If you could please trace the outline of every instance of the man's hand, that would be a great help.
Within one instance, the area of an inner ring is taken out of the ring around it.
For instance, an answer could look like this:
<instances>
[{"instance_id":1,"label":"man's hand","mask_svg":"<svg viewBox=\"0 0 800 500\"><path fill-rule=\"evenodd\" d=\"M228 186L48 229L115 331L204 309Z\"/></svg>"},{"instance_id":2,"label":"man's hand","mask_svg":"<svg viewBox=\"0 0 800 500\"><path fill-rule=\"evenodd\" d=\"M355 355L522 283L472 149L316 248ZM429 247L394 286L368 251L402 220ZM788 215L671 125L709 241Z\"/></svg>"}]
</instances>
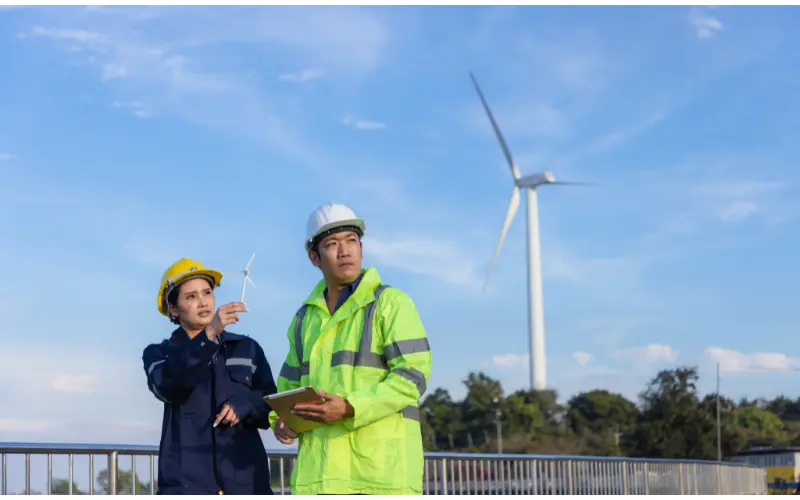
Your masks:
<instances>
[{"instance_id":1,"label":"man's hand","mask_svg":"<svg viewBox=\"0 0 800 500\"><path fill-rule=\"evenodd\" d=\"M225 327L239 321L239 317L237 313L248 311L244 303L238 302L232 302L219 307L211 323L205 329L207 337L211 340L223 331Z\"/></svg>"},{"instance_id":2,"label":"man's hand","mask_svg":"<svg viewBox=\"0 0 800 500\"><path fill-rule=\"evenodd\" d=\"M291 445L296 438L297 438L297 434L291 429L279 418L276 422L273 428L274 433L279 442L285 445Z\"/></svg>"},{"instance_id":3,"label":"man's hand","mask_svg":"<svg viewBox=\"0 0 800 500\"><path fill-rule=\"evenodd\" d=\"M239 419L238 415L234 409L229 403L225 403L222 409L218 415L212 427L217 427L221 422L233 426L239 423Z\"/></svg>"},{"instance_id":4,"label":"man's hand","mask_svg":"<svg viewBox=\"0 0 800 500\"><path fill-rule=\"evenodd\" d=\"M333 394L329 394L319 389L318 394L324 399L324 403L299 403L295 405L292 411L294 414L308 420L328 424L354 416L354 409L349 402L340 396Z\"/></svg>"}]
</instances>

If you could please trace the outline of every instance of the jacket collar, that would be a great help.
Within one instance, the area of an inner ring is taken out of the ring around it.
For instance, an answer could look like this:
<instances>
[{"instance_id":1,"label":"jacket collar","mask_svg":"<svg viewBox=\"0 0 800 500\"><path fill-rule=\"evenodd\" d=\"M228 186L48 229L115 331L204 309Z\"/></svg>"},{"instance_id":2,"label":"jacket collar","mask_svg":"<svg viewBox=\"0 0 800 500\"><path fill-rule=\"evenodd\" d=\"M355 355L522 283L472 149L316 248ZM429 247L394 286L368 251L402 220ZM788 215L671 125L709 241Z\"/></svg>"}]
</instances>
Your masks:
<instances>
[{"instance_id":1,"label":"jacket collar","mask_svg":"<svg viewBox=\"0 0 800 500\"><path fill-rule=\"evenodd\" d=\"M336 310L331 318L332 322L337 322L353 314L358 310L374 300L374 291L381 283L381 278L378 272L375 268L370 267L361 270L361 277L356 288L350 296L340 308ZM326 316L330 314L328 310L324 295L326 287L325 279L321 279L303 303L315 307L319 307Z\"/></svg>"},{"instance_id":2,"label":"jacket collar","mask_svg":"<svg viewBox=\"0 0 800 500\"><path fill-rule=\"evenodd\" d=\"M191 339L181 325L172 332L170 339L171 343L179 346ZM244 338L244 336L223 330L218 336L218 337L223 344L227 342L237 342Z\"/></svg>"}]
</instances>

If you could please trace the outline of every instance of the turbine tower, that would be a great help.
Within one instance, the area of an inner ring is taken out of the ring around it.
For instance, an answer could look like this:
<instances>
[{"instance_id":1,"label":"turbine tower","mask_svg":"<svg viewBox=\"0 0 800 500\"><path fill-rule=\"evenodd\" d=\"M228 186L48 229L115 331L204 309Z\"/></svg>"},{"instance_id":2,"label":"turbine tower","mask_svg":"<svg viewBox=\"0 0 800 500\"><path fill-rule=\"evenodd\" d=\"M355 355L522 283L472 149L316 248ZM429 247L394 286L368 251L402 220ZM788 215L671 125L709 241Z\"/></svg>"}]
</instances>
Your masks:
<instances>
[{"instance_id":1,"label":"turbine tower","mask_svg":"<svg viewBox=\"0 0 800 500\"><path fill-rule=\"evenodd\" d=\"M591 185L587 183L556 181L551 172L543 172L522 177L508 147L473 74L469 73L496 135L511 171L514 185L511 199L501 233L492 258L484 285L484 289L488 284L505 237L520 203L520 189L525 189L527 205L527 240L528 292L529 304L528 308L530 389L543 390L547 388L546 377L545 337L543 310L541 264L538 212L537 187L550 184L571 185Z\"/></svg>"}]
</instances>

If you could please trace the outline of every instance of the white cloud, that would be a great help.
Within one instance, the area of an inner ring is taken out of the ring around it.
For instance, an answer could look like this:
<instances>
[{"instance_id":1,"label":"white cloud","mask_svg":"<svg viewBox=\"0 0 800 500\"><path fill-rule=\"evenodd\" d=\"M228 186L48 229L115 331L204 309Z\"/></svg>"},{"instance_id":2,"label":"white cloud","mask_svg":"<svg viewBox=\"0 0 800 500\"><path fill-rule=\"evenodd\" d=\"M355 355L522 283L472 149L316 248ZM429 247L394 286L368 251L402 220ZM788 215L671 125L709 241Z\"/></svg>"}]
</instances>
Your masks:
<instances>
[{"instance_id":1,"label":"white cloud","mask_svg":"<svg viewBox=\"0 0 800 500\"><path fill-rule=\"evenodd\" d=\"M608 150L619 146L644 133L648 130L662 122L670 115L666 110L658 110L646 116L646 117L639 122L631 126L614 131L604 135L592 143L588 149L591 151L599 151Z\"/></svg>"},{"instance_id":2,"label":"white cloud","mask_svg":"<svg viewBox=\"0 0 800 500\"><path fill-rule=\"evenodd\" d=\"M509 354L493 355L490 362L494 366L509 369L527 369L529 365L529 355L527 354L522 355L514 353L507 353Z\"/></svg>"},{"instance_id":3,"label":"white cloud","mask_svg":"<svg viewBox=\"0 0 800 500\"><path fill-rule=\"evenodd\" d=\"M526 139L535 136L552 138L564 135L568 129L568 123L567 118L562 110L543 102L535 102L508 104L501 94L494 99L489 91L481 84L481 89L488 102L493 115L507 141L513 137ZM498 143L490 121L476 93L474 99L467 104L465 119L470 126L487 141ZM514 155L523 172L532 167L524 162L522 155ZM515 150L513 144L509 144L513 155Z\"/></svg>"},{"instance_id":4,"label":"white cloud","mask_svg":"<svg viewBox=\"0 0 800 500\"><path fill-rule=\"evenodd\" d=\"M627 304L652 302L651 297L645 291L640 278L647 262L635 255L624 255L605 257L589 257L577 256L566 246L551 240L543 253L542 263L544 279L564 282L579 290L610 301L623 301Z\"/></svg>"},{"instance_id":5,"label":"white cloud","mask_svg":"<svg viewBox=\"0 0 800 500\"><path fill-rule=\"evenodd\" d=\"M317 69L305 69L296 73L286 73L279 76L280 80L293 83L306 83L326 76L325 70Z\"/></svg>"},{"instance_id":6,"label":"white cloud","mask_svg":"<svg viewBox=\"0 0 800 500\"><path fill-rule=\"evenodd\" d=\"M593 355L589 353L581 351L577 351L572 354L572 358L581 366L585 366L593 359Z\"/></svg>"},{"instance_id":7,"label":"white cloud","mask_svg":"<svg viewBox=\"0 0 800 500\"><path fill-rule=\"evenodd\" d=\"M379 65L389 35L382 16L361 8L306 9L277 7L250 10L246 15L223 15L213 8L200 8L180 12L159 8L109 8L72 10L27 32L30 37L54 40L76 67L95 71L118 102L147 103L145 108L132 108L131 112L141 117L157 112L160 116L175 117L209 128L223 131L254 142L307 168L317 171L336 161L331 152L325 151L312 139L307 138L301 125L305 117L299 116L292 100L270 93L267 99L262 89L268 84L238 58L215 58L217 47L233 44L252 47L285 64L299 60L313 70L304 77L314 76L313 69L324 67L357 81ZM362 122L361 128L374 128L383 125L376 122Z\"/></svg>"},{"instance_id":8,"label":"white cloud","mask_svg":"<svg viewBox=\"0 0 800 500\"><path fill-rule=\"evenodd\" d=\"M696 35L698 39L705 39L713 37L717 32L723 29L723 24L716 18L710 15L710 10L714 8L712 5L708 7L692 7L689 14L689 22L694 27Z\"/></svg>"},{"instance_id":9,"label":"white cloud","mask_svg":"<svg viewBox=\"0 0 800 500\"><path fill-rule=\"evenodd\" d=\"M49 420L33 419L11 418L0 418L0 432L36 432L53 428L58 424L56 422Z\"/></svg>"},{"instance_id":10,"label":"white cloud","mask_svg":"<svg viewBox=\"0 0 800 500\"><path fill-rule=\"evenodd\" d=\"M477 273L478 264L462 253L461 246L455 242L423 236L399 236L392 239L377 238L373 237L365 237L364 252L380 264L403 270L415 274L433 277L448 283L459 285L474 290L480 289L481 280Z\"/></svg>"},{"instance_id":11,"label":"white cloud","mask_svg":"<svg viewBox=\"0 0 800 500\"><path fill-rule=\"evenodd\" d=\"M740 221L745 219L751 215L758 213L760 210L759 206L756 202L750 201L736 201L731 203L722 209L719 214L720 219L724 221Z\"/></svg>"},{"instance_id":12,"label":"white cloud","mask_svg":"<svg viewBox=\"0 0 800 500\"><path fill-rule=\"evenodd\" d=\"M650 344L646 346L635 347L617 350L611 353L613 358L635 362L638 364L654 364L664 362L674 362L677 358L679 352L667 345L661 344Z\"/></svg>"},{"instance_id":13,"label":"white cloud","mask_svg":"<svg viewBox=\"0 0 800 500\"><path fill-rule=\"evenodd\" d=\"M360 130L375 130L384 129L387 127L384 123L360 119L348 114L343 117L342 122L345 125Z\"/></svg>"},{"instance_id":14,"label":"white cloud","mask_svg":"<svg viewBox=\"0 0 800 500\"><path fill-rule=\"evenodd\" d=\"M75 403L100 391L122 390L120 377L122 373L134 373L141 369L136 363L136 357L126 361L124 370L120 365L119 360L103 355L99 352L86 352L77 357L73 351L65 352L64 347L55 345L50 348L37 347L38 361L35 365L26 358L20 358L8 355L2 358L0 365L0 378L7 380L15 379L19 381L5 389L11 393L41 399L68 397L74 398Z\"/></svg>"},{"instance_id":15,"label":"white cloud","mask_svg":"<svg viewBox=\"0 0 800 500\"><path fill-rule=\"evenodd\" d=\"M60 392L75 393L91 394L95 392L100 384L100 380L96 375L88 374L59 373L55 375L52 386L53 390Z\"/></svg>"},{"instance_id":16,"label":"white cloud","mask_svg":"<svg viewBox=\"0 0 800 500\"><path fill-rule=\"evenodd\" d=\"M101 34L85 30L69 29L53 29L39 26L32 29L30 33L30 36L52 38L85 43L94 42L103 42L107 39Z\"/></svg>"},{"instance_id":17,"label":"white cloud","mask_svg":"<svg viewBox=\"0 0 800 500\"><path fill-rule=\"evenodd\" d=\"M692 188L692 192L697 195L727 199L737 199L770 196L786 189L787 185L783 182L775 181L737 180L735 181L726 181L702 183Z\"/></svg>"},{"instance_id":18,"label":"white cloud","mask_svg":"<svg viewBox=\"0 0 800 500\"><path fill-rule=\"evenodd\" d=\"M777 371L792 371L800 369L800 358L792 357L783 353L767 353L763 352L759 353L745 354L737 351L716 347L709 347L704 354L706 358L715 364L719 363L721 371L730 372Z\"/></svg>"},{"instance_id":19,"label":"white cloud","mask_svg":"<svg viewBox=\"0 0 800 500\"><path fill-rule=\"evenodd\" d=\"M141 118L148 118L153 116L153 112L145 105L139 102L134 101L132 102L128 102L114 101L112 104L113 108L125 110L129 112L134 116Z\"/></svg>"},{"instance_id":20,"label":"white cloud","mask_svg":"<svg viewBox=\"0 0 800 500\"><path fill-rule=\"evenodd\" d=\"M756 215L762 215L772 212L776 207L775 201L779 193L786 190L788 186L784 182L770 181L740 180L732 181L701 183L689 191L711 209L719 220L727 222L735 222L742 221Z\"/></svg>"}]
</instances>

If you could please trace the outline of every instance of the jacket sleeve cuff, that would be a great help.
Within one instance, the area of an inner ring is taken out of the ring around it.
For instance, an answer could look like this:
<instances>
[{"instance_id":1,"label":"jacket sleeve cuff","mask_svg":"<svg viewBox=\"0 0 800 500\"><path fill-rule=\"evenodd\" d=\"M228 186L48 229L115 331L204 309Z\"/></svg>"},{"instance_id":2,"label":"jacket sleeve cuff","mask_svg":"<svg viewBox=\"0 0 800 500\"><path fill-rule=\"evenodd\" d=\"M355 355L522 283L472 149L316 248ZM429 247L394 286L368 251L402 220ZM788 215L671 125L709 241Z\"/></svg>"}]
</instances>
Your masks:
<instances>
[{"instance_id":1,"label":"jacket sleeve cuff","mask_svg":"<svg viewBox=\"0 0 800 500\"><path fill-rule=\"evenodd\" d=\"M240 421L245 419L250 416L254 408L250 400L245 396L236 394L228 398L228 403L231 405L238 416Z\"/></svg>"},{"instance_id":2,"label":"jacket sleeve cuff","mask_svg":"<svg viewBox=\"0 0 800 500\"><path fill-rule=\"evenodd\" d=\"M276 423L279 418L275 411L274 410L269 412L268 418L270 427L274 429Z\"/></svg>"},{"instance_id":3,"label":"jacket sleeve cuff","mask_svg":"<svg viewBox=\"0 0 800 500\"><path fill-rule=\"evenodd\" d=\"M350 431L357 429L362 426L365 421L369 421L369 413L370 409L369 400L369 396L364 397L360 394L354 393L345 398L354 409L354 416L346 419L342 421L343 425Z\"/></svg>"}]
</instances>

